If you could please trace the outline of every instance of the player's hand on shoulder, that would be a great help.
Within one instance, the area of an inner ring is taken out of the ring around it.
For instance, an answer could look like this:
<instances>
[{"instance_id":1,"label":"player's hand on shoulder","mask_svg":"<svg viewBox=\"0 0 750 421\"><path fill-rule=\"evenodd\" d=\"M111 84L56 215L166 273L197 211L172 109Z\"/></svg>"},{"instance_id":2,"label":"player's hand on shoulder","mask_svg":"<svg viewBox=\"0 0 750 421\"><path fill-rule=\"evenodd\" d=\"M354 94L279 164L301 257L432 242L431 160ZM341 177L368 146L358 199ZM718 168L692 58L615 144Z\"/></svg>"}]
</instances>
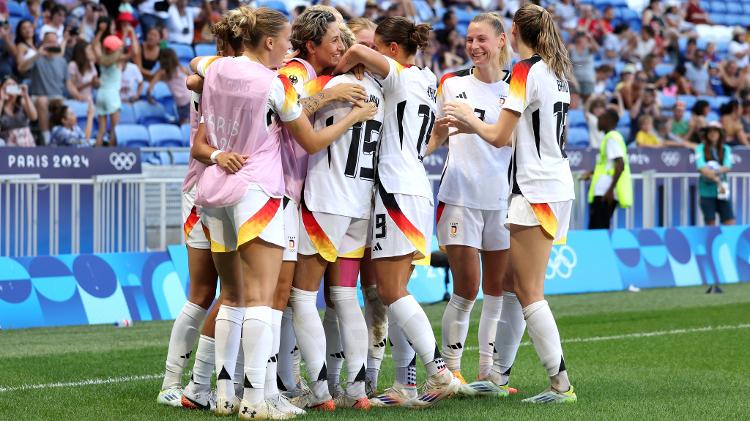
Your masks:
<instances>
[{"instance_id":1,"label":"player's hand on shoulder","mask_svg":"<svg viewBox=\"0 0 750 421\"><path fill-rule=\"evenodd\" d=\"M361 122L373 119L376 115L377 111L377 106L373 103L369 102L357 101L352 111L357 119L358 122Z\"/></svg>"},{"instance_id":2,"label":"player's hand on shoulder","mask_svg":"<svg viewBox=\"0 0 750 421\"><path fill-rule=\"evenodd\" d=\"M336 101L343 101L353 103L366 100L367 96L366 91L361 85L353 83L343 83L330 88L329 88L332 99Z\"/></svg>"}]
</instances>

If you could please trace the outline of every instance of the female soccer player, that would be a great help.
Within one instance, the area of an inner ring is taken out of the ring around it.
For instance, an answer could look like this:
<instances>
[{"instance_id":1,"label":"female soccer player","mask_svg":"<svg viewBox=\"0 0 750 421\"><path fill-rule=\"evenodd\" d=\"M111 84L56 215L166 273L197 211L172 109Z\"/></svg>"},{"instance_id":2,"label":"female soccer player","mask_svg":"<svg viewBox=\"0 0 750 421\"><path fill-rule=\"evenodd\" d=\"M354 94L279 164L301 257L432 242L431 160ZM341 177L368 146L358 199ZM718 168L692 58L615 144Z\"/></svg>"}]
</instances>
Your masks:
<instances>
[{"instance_id":1,"label":"female soccer player","mask_svg":"<svg viewBox=\"0 0 750 421\"><path fill-rule=\"evenodd\" d=\"M482 380L488 376L492 367L497 325L504 300L503 288L508 301L514 300L512 277L506 277L510 243L509 232L504 226L509 192L507 175L511 151L510 147L494 148L475 134L460 134L451 137L449 151L438 194L437 233L439 244L446 248L454 282L452 295L442 319L442 353L447 366L460 381L465 384L460 369L460 365L469 325L470 314L481 283L484 295L479 328L479 343L480 365L478 378ZM495 123L508 93L510 73L506 68L510 65L510 46L506 39L502 18L494 13L484 13L474 17L468 28L465 49L474 64L472 68L444 75L438 89L438 106L457 100L471 105L478 118L490 125ZM438 125L433 132L428 151L432 151L448 138L448 126ZM517 347L523 332L523 320L519 307L511 331ZM508 385L502 389L492 388L493 394L508 395ZM461 388L468 393L475 393L473 389Z\"/></svg>"},{"instance_id":2,"label":"female soccer player","mask_svg":"<svg viewBox=\"0 0 750 421\"><path fill-rule=\"evenodd\" d=\"M225 170L216 166L207 167L199 179L196 200L203 208L214 260L221 279L223 299L216 322L217 415L227 415L239 410L241 418L292 417L293 413L284 413L264 399L266 362L271 356L273 339L271 306L280 270L285 242L281 207L284 185L280 148L283 127L310 153L322 149L354 124L371 118L375 112L374 106L357 107L341 121L316 133L297 101L297 95L288 79L272 70L280 66L290 45L291 26L281 13L262 7L257 9L244 8L235 33L242 36L244 47L243 57L221 58L214 61L205 77L203 106L207 137L210 143L195 142L191 151L195 159L216 161L222 153L238 153L243 160ZM241 332L244 357L244 390L242 402L238 405L229 371L235 365ZM241 267L231 264L237 253L240 257Z\"/></svg>"},{"instance_id":3,"label":"female soccer player","mask_svg":"<svg viewBox=\"0 0 750 421\"><path fill-rule=\"evenodd\" d=\"M482 122L471 107L459 102L447 103L444 108L450 122L459 132L476 133L495 147L502 147L512 142L513 152L511 167L512 190L506 224L510 230L511 254L511 266L515 273L515 287L532 342L551 379L551 387L543 392L524 401L541 403L554 402L574 402L576 397L565 367L558 330L553 316L544 295L545 273L553 242L564 242L568 230L574 190L571 172L564 148L564 133L570 98L568 80L572 67L565 46L556 28L553 18L544 8L527 3L514 14L511 39L514 48L523 60L513 67L509 96L505 102L498 121L492 125ZM515 140L510 139L515 128Z\"/></svg>"},{"instance_id":4,"label":"female soccer player","mask_svg":"<svg viewBox=\"0 0 750 421\"><path fill-rule=\"evenodd\" d=\"M375 200L372 252L373 265L378 282L378 293L384 304L388 306L388 319L401 330L425 365L428 379L421 394L411 399L403 387L398 393L393 393L399 403L414 407L427 407L455 393L461 385L446 368L439 351L427 316L406 288L415 261L429 259L433 222L432 190L421 160L435 120L436 100L436 76L428 69L421 69L413 65L417 50L427 48L430 26L424 24L416 25L404 17L388 17L375 30L375 43L379 52L362 45L355 45L345 53L334 73L343 73L362 63L381 83L385 100L385 115L377 168L378 193ZM397 379L396 384L413 383L410 379ZM397 338L391 337L392 343L400 342Z\"/></svg>"}]
</instances>

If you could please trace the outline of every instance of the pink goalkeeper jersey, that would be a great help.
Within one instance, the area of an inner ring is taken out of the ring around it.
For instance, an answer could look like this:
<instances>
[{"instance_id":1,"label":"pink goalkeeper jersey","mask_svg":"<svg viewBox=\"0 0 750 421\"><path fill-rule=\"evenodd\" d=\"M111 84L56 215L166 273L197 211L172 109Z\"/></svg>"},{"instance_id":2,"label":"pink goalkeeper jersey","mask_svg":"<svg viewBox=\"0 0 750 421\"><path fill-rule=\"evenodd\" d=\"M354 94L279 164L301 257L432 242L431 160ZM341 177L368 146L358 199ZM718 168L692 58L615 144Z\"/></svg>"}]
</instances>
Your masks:
<instances>
[{"instance_id":1,"label":"pink goalkeeper jersey","mask_svg":"<svg viewBox=\"0 0 750 421\"><path fill-rule=\"evenodd\" d=\"M280 148L280 125L266 126L266 111L272 83L278 74L256 62L241 58L217 58L206 76L202 101L202 108L208 141L214 148L250 156L244 165L236 174L229 174L217 165L208 166L198 180L196 204L208 207L225 207L237 204L246 193L248 186L252 183L259 185L268 196L280 197L285 193Z\"/></svg>"},{"instance_id":2,"label":"pink goalkeeper jersey","mask_svg":"<svg viewBox=\"0 0 750 421\"><path fill-rule=\"evenodd\" d=\"M182 188L183 192L186 192L190 190L196 182L201 173L203 172L206 166L197 160L192 158L192 155L189 154L188 163L188 170L184 180ZM194 93L193 91L190 106L190 148L193 145L200 121L201 114L200 111L200 94Z\"/></svg>"}]
</instances>

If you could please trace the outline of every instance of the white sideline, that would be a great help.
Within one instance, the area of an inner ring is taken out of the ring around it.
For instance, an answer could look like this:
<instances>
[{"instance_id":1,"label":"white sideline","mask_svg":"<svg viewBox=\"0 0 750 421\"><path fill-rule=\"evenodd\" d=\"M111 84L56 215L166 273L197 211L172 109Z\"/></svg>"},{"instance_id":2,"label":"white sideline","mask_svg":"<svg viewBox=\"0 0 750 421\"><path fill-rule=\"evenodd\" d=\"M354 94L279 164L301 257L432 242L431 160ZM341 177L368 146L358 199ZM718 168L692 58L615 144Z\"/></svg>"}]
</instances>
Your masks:
<instances>
[{"instance_id":1,"label":"white sideline","mask_svg":"<svg viewBox=\"0 0 750 421\"><path fill-rule=\"evenodd\" d=\"M750 328L750 324L740 324L736 325L732 325L710 326L659 331L645 332L639 332L626 334L606 336L575 338L561 340L564 344L571 343L580 343L595 342L626 339L632 339L673 335L718 331L746 329ZM153 380L162 378L163 373L153 374L93 379L89 379L75 382L62 382L42 384L29 384L17 386L0 386L0 393L52 388L71 388L94 385L111 384ZM478 350L477 346L465 347L464 351L471 351ZM531 345L530 341L521 342L521 346L526 346Z\"/></svg>"}]
</instances>

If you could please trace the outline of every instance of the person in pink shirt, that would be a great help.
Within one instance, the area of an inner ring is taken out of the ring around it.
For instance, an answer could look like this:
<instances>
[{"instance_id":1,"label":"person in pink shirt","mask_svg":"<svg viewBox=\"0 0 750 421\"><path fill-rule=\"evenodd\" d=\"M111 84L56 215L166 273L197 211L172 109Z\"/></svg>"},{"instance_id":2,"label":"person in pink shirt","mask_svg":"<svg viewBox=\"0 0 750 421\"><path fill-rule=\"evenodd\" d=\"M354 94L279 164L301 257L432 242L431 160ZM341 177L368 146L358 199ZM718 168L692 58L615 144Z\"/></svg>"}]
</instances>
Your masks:
<instances>
[{"instance_id":1,"label":"person in pink shirt","mask_svg":"<svg viewBox=\"0 0 750 421\"><path fill-rule=\"evenodd\" d=\"M273 341L271 304L280 270L285 242L281 204L285 189L280 146L285 135L282 127L310 154L325 147L356 123L372 118L377 107L369 104L355 107L345 118L320 131L314 131L308 118L304 116L297 95L288 78L271 70L280 67L290 45L291 26L282 13L263 7L257 9L243 8L234 33L242 34L244 49L242 57L215 59L198 72L205 76L202 105L207 143L196 139L192 148L192 157L206 164L217 163L223 154L229 154L223 165L208 165L198 179L196 204L202 206L214 259L220 276L224 302L218 312L215 328L215 346L217 381L217 415L226 415L239 411L241 418L265 418L289 415L265 399L266 364L271 356ZM232 381L241 334L244 359L244 390L242 403L235 397ZM324 402L323 409L332 409L332 402ZM240 256L241 264L236 264L235 255Z\"/></svg>"}]
</instances>

